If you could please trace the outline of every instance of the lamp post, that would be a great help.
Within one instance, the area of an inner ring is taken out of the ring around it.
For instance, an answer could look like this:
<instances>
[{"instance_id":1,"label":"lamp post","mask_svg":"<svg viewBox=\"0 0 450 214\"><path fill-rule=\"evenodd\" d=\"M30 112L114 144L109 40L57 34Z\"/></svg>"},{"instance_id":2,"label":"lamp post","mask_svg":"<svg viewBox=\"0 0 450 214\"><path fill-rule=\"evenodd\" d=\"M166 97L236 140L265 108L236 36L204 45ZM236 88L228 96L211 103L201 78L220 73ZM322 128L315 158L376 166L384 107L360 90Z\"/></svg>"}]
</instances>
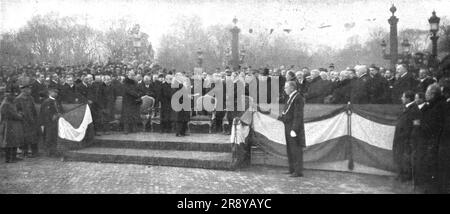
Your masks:
<instances>
[{"instance_id":1,"label":"lamp post","mask_svg":"<svg viewBox=\"0 0 450 214\"><path fill-rule=\"evenodd\" d=\"M231 48L231 53L232 59L231 59L233 71L237 71L239 68L239 36L240 30L237 26L238 19L235 17L233 20L234 26L230 31L232 35Z\"/></svg>"},{"instance_id":2,"label":"lamp post","mask_svg":"<svg viewBox=\"0 0 450 214\"><path fill-rule=\"evenodd\" d=\"M197 59L198 67L202 68L203 58L203 51L199 48L197 52Z\"/></svg>"},{"instance_id":3,"label":"lamp post","mask_svg":"<svg viewBox=\"0 0 450 214\"><path fill-rule=\"evenodd\" d=\"M397 28L397 24L399 20L394 14L396 12L396 8L393 4L390 9L390 11L392 14L390 18L389 17L388 22L390 25L390 53L386 53L386 47L387 45L385 41L383 40L381 44L382 48L383 58L387 60L390 60L390 66L391 70L395 70L395 67L398 61L398 47Z\"/></svg>"},{"instance_id":4,"label":"lamp post","mask_svg":"<svg viewBox=\"0 0 450 214\"><path fill-rule=\"evenodd\" d=\"M430 30L431 36L430 38L432 42L432 52L431 54L432 66L435 67L437 66L437 41L439 37L437 34L439 30L439 26L440 18L436 16L436 12L434 11L433 11L431 16L428 21L430 25Z\"/></svg>"}]
</instances>

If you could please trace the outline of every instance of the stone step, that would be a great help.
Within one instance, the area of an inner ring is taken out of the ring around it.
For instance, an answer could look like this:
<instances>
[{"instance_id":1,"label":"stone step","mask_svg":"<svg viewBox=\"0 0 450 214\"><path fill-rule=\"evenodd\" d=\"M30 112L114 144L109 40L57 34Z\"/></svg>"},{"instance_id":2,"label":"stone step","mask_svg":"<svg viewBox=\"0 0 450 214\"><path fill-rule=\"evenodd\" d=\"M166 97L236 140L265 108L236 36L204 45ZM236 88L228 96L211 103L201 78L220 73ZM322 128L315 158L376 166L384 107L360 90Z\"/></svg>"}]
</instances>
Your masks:
<instances>
[{"instance_id":1,"label":"stone step","mask_svg":"<svg viewBox=\"0 0 450 214\"><path fill-rule=\"evenodd\" d=\"M231 144L229 141L229 135L217 134L191 134L190 136L180 137L175 137L174 134L146 133L123 134L117 133L117 134L98 136L94 138L94 144L96 147L113 148L145 149L146 150L169 150L192 151L217 152L231 152Z\"/></svg>"},{"instance_id":2,"label":"stone step","mask_svg":"<svg viewBox=\"0 0 450 214\"><path fill-rule=\"evenodd\" d=\"M232 153L216 152L184 151L164 150L151 150L133 149L113 148L91 147L79 150L69 151L64 154L64 160L69 161L82 161L89 162L112 163L125 163L132 164L155 165L198 168L213 169L223 169L228 170L232 169Z\"/></svg>"}]
</instances>

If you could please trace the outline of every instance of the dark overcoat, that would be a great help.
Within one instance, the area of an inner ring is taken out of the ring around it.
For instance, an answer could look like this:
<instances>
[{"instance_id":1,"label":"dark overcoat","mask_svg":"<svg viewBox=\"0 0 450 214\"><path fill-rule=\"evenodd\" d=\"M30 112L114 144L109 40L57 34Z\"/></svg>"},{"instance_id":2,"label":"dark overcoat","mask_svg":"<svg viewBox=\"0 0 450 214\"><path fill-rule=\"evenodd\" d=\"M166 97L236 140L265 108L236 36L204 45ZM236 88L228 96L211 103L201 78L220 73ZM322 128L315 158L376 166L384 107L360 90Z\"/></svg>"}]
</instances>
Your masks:
<instances>
[{"instance_id":1,"label":"dark overcoat","mask_svg":"<svg viewBox=\"0 0 450 214\"><path fill-rule=\"evenodd\" d=\"M22 125L23 127L23 135L25 139L26 142L33 143L38 143L39 137L39 130L40 130L38 118L38 114L33 100L34 100L32 96L22 93L17 97L15 98L14 102L16 105L17 111L22 113L23 117Z\"/></svg>"},{"instance_id":2,"label":"dark overcoat","mask_svg":"<svg viewBox=\"0 0 450 214\"><path fill-rule=\"evenodd\" d=\"M412 74L408 72L403 76L398 78L394 83L391 96L391 99L394 104L400 104L401 102L400 98L405 91L410 90L415 91L418 84L418 81L414 78Z\"/></svg>"},{"instance_id":3,"label":"dark overcoat","mask_svg":"<svg viewBox=\"0 0 450 214\"><path fill-rule=\"evenodd\" d=\"M160 100L161 106L160 117L161 121L165 121L169 122L170 121L174 121L175 118L175 116L173 120L171 116L172 115L174 114L171 104L171 99L174 92L174 89L171 88L171 84L166 82L165 82L161 84L161 87Z\"/></svg>"},{"instance_id":4,"label":"dark overcoat","mask_svg":"<svg viewBox=\"0 0 450 214\"><path fill-rule=\"evenodd\" d=\"M367 104L370 102L369 91L369 87L368 83L370 77L366 74L364 74L364 75L352 81L352 84L350 96L350 102L353 104Z\"/></svg>"},{"instance_id":5,"label":"dark overcoat","mask_svg":"<svg viewBox=\"0 0 450 214\"><path fill-rule=\"evenodd\" d=\"M138 123L140 120L140 96L137 87L137 82L131 79L127 78L124 81L123 90L122 111L122 116L121 116L123 123Z\"/></svg>"},{"instance_id":6,"label":"dark overcoat","mask_svg":"<svg viewBox=\"0 0 450 214\"><path fill-rule=\"evenodd\" d=\"M438 178L439 186L440 193L450 193L450 99L447 99L444 106L444 112L442 116L444 119L443 127L439 142L438 150L438 170L439 174Z\"/></svg>"},{"instance_id":7,"label":"dark overcoat","mask_svg":"<svg viewBox=\"0 0 450 214\"><path fill-rule=\"evenodd\" d=\"M445 106L444 98L437 98L432 100L422 108L421 114L419 118L420 122L420 125L415 127L412 138L413 138L414 151L415 155L414 160L416 175L416 183L419 185L428 184L435 185L437 176L437 164L438 148L444 124L444 117L443 117Z\"/></svg>"},{"instance_id":8,"label":"dark overcoat","mask_svg":"<svg viewBox=\"0 0 450 214\"><path fill-rule=\"evenodd\" d=\"M408 164L411 162L412 142L413 142L412 136L413 124L413 120L417 118L419 113L419 109L417 104L413 103L404 109L401 115L398 117L395 129L393 144L393 158L399 173L411 172L410 168L412 164Z\"/></svg>"},{"instance_id":9,"label":"dark overcoat","mask_svg":"<svg viewBox=\"0 0 450 214\"><path fill-rule=\"evenodd\" d=\"M0 148L5 148L18 147L22 145L24 141L23 132L23 128L22 123L23 117L17 112L15 104L11 102L4 100L0 108L1 116L0 120L1 126L0 135L1 139L0 144Z\"/></svg>"}]
</instances>

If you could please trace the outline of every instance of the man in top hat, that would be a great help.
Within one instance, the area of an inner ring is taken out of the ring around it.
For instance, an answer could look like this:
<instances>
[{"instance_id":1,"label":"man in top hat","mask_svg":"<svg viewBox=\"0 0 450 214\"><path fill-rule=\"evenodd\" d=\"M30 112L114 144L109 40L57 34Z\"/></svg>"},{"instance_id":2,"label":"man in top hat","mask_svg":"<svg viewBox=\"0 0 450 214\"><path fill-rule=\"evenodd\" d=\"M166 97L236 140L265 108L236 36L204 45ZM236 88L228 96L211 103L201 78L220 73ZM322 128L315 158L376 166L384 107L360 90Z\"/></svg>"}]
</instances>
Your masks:
<instances>
[{"instance_id":1,"label":"man in top hat","mask_svg":"<svg viewBox=\"0 0 450 214\"><path fill-rule=\"evenodd\" d=\"M40 110L39 118L39 123L43 132L44 142L47 152L46 150L48 156L55 156L56 154L57 143L58 127L58 118L62 115L63 111L61 104L56 100L58 93L58 89L54 88L49 88L49 95L47 99L42 103Z\"/></svg>"}]
</instances>

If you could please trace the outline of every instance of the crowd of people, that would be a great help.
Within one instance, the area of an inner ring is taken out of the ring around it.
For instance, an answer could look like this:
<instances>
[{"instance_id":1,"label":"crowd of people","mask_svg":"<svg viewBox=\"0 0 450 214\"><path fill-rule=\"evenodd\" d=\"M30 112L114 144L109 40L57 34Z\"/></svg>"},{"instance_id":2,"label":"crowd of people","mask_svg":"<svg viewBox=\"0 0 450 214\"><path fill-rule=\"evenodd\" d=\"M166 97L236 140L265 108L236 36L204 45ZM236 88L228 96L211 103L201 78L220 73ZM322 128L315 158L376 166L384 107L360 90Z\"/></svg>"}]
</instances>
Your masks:
<instances>
[{"instance_id":1,"label":"crowd of people","mask_svg":"<svg viewBox=\"0 0 450 214\"><path fill-rule=\"evenodd\" d=\"M174 111L171 105L172 97L177 91L186 90L189 94L188 99L194 97L192 82L199 79L202 83L202 96L214 89L217 84L228 81L245 86L245 95L249 95L248 86L255 81L259 87L263 81L267 83L267 102L286 103L290 97L284 92L285 82L295 82L295 88L303 98L305 103L330 104L404 104L405 110L399 118L394 143L394 161L398 167L400 180L407 181L414 177L418 185L442 186L448 190L448 184L444 182L449 180L450 146L448 142L450 101L449 81L444 78L438 79L425 67L413 71L403 64L397 65L395 71L375 66L358 65L338 72L332 64L327 68L316 69L287 67L253 69L249 67L234 71L227 67L223 69L217 68L214 72L192 73L166 69L154 64L146 63L139 66L132 66L119 63L109 63L104 65L96 64L87 65L54 67L47 65L24 66L19 68L2 66L1 76L5 94L1 108L2 134L8 138L2 146L6 149L6 161L11 162L17 160L17 146L23 151L24 158L38 155L37 139L43 135L48 155L54 155L55 151L57 129L55 120L64 112L61 104L88 103L91 110L96 134L111 132L111 122L115 120L117 101L121 96L122 109L120 122L125 133L136 132L141 121L139 112L143 96L153 97L160 117L162 132L175 132L177 136L185 136L187 128L192 112L185 109ZM223 109L215 112L213 120L213 131L230 133L230 128L221 126L225 120L230 124L240 111ZM271 97L271 90L278 90L280 97ZM271 88L271 81L278 81L278 89ZM38 104L42 105L38 113L34 106ZM180 103L187 97L180 97ZM151 124L144 124L144 129ZM224 95L227 89L224 84Z\"/></svg>"}]
</instances>

